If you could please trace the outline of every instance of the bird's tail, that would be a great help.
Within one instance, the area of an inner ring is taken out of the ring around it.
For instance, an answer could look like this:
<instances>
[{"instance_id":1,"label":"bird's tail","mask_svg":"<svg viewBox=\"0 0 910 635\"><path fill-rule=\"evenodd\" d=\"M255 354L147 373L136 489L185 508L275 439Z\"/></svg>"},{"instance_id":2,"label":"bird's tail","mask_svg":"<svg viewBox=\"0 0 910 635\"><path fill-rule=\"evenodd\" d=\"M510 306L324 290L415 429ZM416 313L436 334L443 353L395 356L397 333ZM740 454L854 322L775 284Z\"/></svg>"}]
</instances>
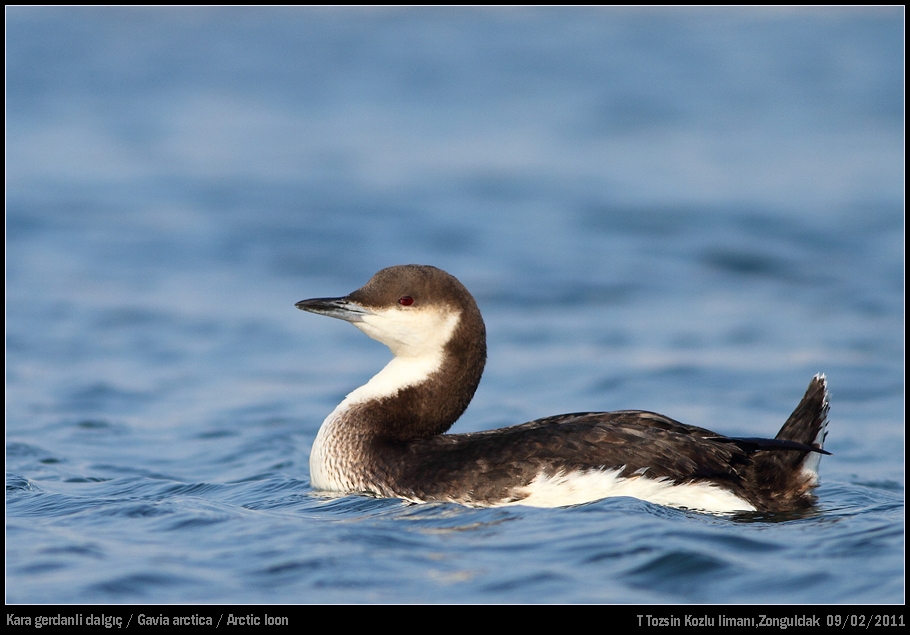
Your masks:
<instances>
[{"instance_id":1,"label":"bird's tail","mask_svg":"<svg viewBox=\"0 0 910 635\"><path fill-rule=\"evenodd\" d=\"M775 438L779 440L795 442L812 448L816 451L779 453L777 459L790 465L785 466L795 470L800 468L805 475L815 481L817 477L819 464L823 451L824 441L827 435L829 403L826 378L823 374L818 374L812 379L806 392L799 404L787 420Z\"/></svg>"}]
</instances>

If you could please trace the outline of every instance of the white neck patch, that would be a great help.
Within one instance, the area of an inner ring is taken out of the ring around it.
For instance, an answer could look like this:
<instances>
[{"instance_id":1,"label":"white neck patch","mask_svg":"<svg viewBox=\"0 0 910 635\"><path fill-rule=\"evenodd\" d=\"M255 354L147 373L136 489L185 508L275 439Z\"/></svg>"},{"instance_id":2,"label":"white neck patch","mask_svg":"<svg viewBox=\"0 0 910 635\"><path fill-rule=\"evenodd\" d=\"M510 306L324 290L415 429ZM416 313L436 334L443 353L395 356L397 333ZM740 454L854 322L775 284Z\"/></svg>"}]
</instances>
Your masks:
<instances>
[{"instance_id":1,"label":"white neck patch","mask_svg":"<svg viewBox=\"0 0 910 635\"><path fill-rule=\"evenodd\" d=\"M370 337L388 346L396 356L367 383L353 391L330 413L321 426L313 445L310 457L311 484L316 489L339 491L356 491L366 489L362 483L351 480L349 463L358 457L348 456L344 447L345 413L354 405L397 394L401 389L421 383L441 368L444 358L444 348L452 336L460 320L460 312L435 309L422 309L410 310L396 307L363 316L363 321L353 324Z\"/></svg>"},{"instance_id":2,"label":"white neck patch","mask_svg":"<svg viewBox=\"0 0 910 635\"><path fill-rule=\"evenodd\" d=\"M345 408L353 404L394 395L401 389L420 383L440 369L444 360L444 348L451 338L460 320L460 312L433 308L411 310L407 308L394 307L364 316L362 321L353 324L370 337L387 345L395 356L387 365L366 384L350 393L338 408Z\"/></svg>"}]
</instances>

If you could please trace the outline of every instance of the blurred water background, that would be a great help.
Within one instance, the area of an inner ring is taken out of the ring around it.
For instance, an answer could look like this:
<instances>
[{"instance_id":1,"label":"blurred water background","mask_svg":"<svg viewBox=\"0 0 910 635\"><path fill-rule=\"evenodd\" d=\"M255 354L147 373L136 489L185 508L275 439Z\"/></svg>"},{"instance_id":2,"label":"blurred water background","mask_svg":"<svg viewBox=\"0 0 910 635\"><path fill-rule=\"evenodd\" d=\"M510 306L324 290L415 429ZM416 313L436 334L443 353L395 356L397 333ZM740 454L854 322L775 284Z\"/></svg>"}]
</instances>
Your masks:
<instances>
[{"instance_id":1,"label":"blurred water background","mask_svg":"<svg viewBox=\"0 0 910 635\"><path fill-rule=\"evenodd\" d=\"M787 603L902 602L904 597L904 9L599 9L81 8L7 7L6 592L8 602L460 602ZM296 300L352 292L383 266L413 262L444 267L472 289L487 320L490 362L474 402L453 432L494 428L562 412L643 408L732 435L774 435L817 371L827 373L832 394L831 422L817 510L796 516L715 517L619 498L566 509L478 509L313 493L307 455L320 423L344 395L374 374L390 355L347 324L298 312Z\"/></svg>"}]
</instances>

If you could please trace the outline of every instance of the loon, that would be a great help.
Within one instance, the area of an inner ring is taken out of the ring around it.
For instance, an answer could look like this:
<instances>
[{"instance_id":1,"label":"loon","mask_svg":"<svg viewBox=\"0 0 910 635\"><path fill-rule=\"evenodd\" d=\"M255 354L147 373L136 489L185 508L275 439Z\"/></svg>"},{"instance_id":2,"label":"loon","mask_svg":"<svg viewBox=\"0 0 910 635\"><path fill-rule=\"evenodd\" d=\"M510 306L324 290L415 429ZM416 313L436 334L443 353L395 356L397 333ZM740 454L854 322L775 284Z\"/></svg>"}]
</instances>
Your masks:
<instances>
[{"instance_id":1,"label":"loon","mask_svg":"<svg viewBox=\"0 0 910 635\"><path fill-rule=\"evenodd\" d=\"M465 434L445 434L466 409L477 388L486 360L486 330L474 297L453 275L427 265L399 265L380 270L361 288L343 297L307 299L295 304L301 310L345 320L390 349L395 357L367 383L349 394L322 423L310 454L311 485L315 490L365 494L417 502L451 502L478 507L512 505L555 507L580 504L614 496L629 496L662 505L711 513L784 512L809 508L816 502L811 490L815 487L826 432L829 405L825 375L815 375L802 399L774 439L731 438L648 411L585 412L552 416L515 426Z\"/></svg>"}]
</instances>

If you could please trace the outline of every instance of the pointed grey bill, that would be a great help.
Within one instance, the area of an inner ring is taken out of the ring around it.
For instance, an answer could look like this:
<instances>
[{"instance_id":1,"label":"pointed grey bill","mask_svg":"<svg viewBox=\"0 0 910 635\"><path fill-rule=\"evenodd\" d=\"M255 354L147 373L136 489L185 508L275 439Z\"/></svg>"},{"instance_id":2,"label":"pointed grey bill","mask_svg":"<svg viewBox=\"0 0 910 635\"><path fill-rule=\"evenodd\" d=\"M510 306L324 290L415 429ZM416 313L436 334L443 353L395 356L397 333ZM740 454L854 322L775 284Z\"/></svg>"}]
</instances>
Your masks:
<instances>
[{"instance_id":1,"label":"pointed grey bill","mask_svg":"<svg viewBox=\"0 0 910 635\"><path fill-rule=\"evenodd\" d=\"M306 311L339 319L353 323L362 321L363 316L374 314L360 305L343 297L339 298L317 298L299 301L294 305L299 309Z\"/></svg>"}]
</instances>

